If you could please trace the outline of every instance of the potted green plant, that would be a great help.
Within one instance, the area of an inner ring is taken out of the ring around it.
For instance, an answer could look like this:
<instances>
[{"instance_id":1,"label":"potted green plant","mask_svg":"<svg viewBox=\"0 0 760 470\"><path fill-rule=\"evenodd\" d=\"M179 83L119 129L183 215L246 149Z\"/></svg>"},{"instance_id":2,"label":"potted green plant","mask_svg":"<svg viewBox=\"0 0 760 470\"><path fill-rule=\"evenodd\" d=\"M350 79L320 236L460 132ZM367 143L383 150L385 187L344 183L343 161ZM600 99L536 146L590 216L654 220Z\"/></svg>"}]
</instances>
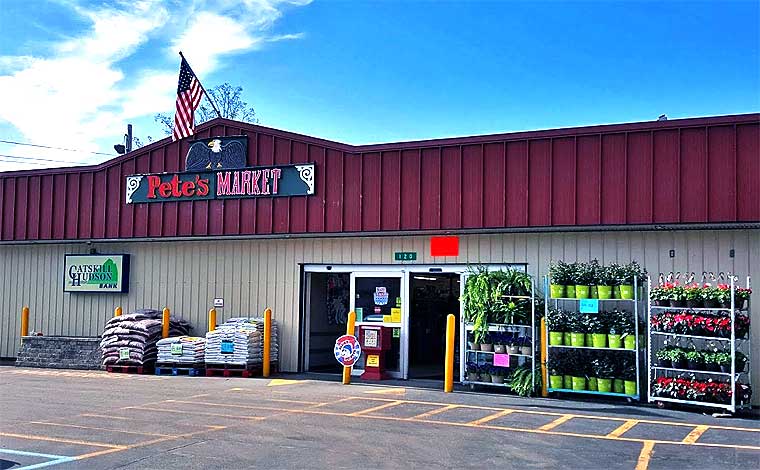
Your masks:
<instances>
[{"instance_id":1,"label":"potted green plant","mask_svg":"<svg viewBox=\"0 0 760 470\"><path fill-rule=\"evenodd\" d=\"M580 314L580 319L583 329L585 336L584 342L586 346L590 346L593 344L592 337L590 330L591 323L593 322L593 317L594 315L586 313L587 314Z\"/></svg>"},{"instance_id":2,"label":"potted green plant","mask_svg":"<svg viewBox=\"0 0 760 470\"><path fill-rule=\"evenodd\" d=\"M525 356L530 356L532 353L532 341L530 337L521 337L520 340L520 354L524 355Z\"/></svg>"},{"instance_id":3,"label":"potted green plant","mask_svg":"<svg viewBox=\"0 0 760 470\"><path fill-rule=\"evenodd\" d=\"M492 366L489 364L483 364L478 366L478 371L479 381L481 382L490 383L491 381L490 370Z\"/></svg>"},{"instance_id":4,"label":"potted green plant","mask_svg":"<svg viewBox=\"0 0 760 470\"><path fill-rule=\"evenodd\" d=\"M608 334L607 333L608 347L613 348L619 349L622 348L622 337L621 312L615 309L609 312L605 312L605 316Z\"/></svg>"},{"instance_id":5,"label":"potted green plant","mask_svg":"<svg viewBox=\"0 0 760 470\"><path fill-rule=\"evenodd\" d=\"M610 393L612 389L612 383L614 372L614 368L608 356L601 356L593 362L594 372L597 378L598 392Z\"/></svg>"},{"instance_id":6,"label":"potted green plant","mask_svg":"<svg viewBox=\"0 0 760 470\"><path fill-rule=\"evenodd\" d=\"M687 369L687 363L685 353L687 352L683 349L677 347L670 350L669 354L673 368L680 369Z\"/></svg>"},{"instance_id":7,"label":"potted green plant","mask_svg":"<svg viewBox=\"0 0 760 470\"><path fill-rule=\"evenodd\" d=\"M491 336L493 344L493 352L498 354L502 354L506 352L506 344L505 346L506 339L506 335L503 333L492 333Z\"/></svg>"},{"instance_id":8,"label":"potted green plant","mask_svg":"<svg viewBox=\"0 0 760 470\"><path fill-rule=\"evenodd\" d=\"M688 308L701 308L704 302L703 293L702 287L695 283L686 285L683 289L683 291L685 298L685 306Z\"/></svg>"},{"instance_id":9,"label":"potted green plant","mask_svg":"<svg viewBox=\"0 0 760 470\"><path fill-rule=\"evenodd\" d=\"M630 396L634 396L637 394L636 367L632 360L627 360L624 365L622 372L622 378L624 382L624 393Z\"/></svg>"},{"instance_id":10,"label":"potted green plant","mask_svg":"<svg viewBox=\"0 0 760 470\"><path fill-rule=\"evenodd\" d=\"M547 327L549 331L549 345L560 346L564 344L563 336L567 326L567 317L565 311L555 307L551 307L548 311L546 318Z\"/></svg>"},{"instance_id":11,"label":"potted green plant","mask_svg":"<svg viewBox=\"0 0 760 470\"><path fill-rule=\"evenodd\" d=\"M480 380L478 375L479 369L477 364L469 361L466 365L467 376L467 380L471 382L476 382Z\"/></svg>"},{"instance_id":12,"label":"potted green plant","mask_svg":"<svg viewBox=\"0 0 760 470\"><path fill-rule=\"evenodd\" d=\"M614 277L615 273L613 266L608 266L606 267L599 267L597 271L597 290L599 299L611 299L613 294L613 286L615 285L615 281Z\"/></svg>"},{"instance_id":13,"label":"potted green plant","mask_svg":"<svg viewBox=\"0 0 760 470\"><path fill-rule=\"evenodd\" d=\"M579 351L569 351L566 353L568 372L571 376L570 383L570 388L574 390L586 390L586 376L587 362L585 356Z\"/></svg>"},{"instance_id":14,"label":"potted green plant","mask_svg":"<svg viewBox=\"0 0 760 470\"><path fill-rule=\"evenodd\" d=\"M616 263L613 263L607 266L607 274L610 276L608 282L612 283L612 299L621 299L620 287L620 283L625 276L625 267L620 265Z\"/></svg>"},{"instance_id":15,"label":"potted green plant","mask_svg":"<svg viewBox=\"0 0 760 470\"><path fill-rule=\"evenodd\" d=\"M749 300L752 293L752 288L747 288L735 287L735 308L740 310L744 310L746 308L746 304Z\"/></svg>"},{"instance_id":16,"label":"potted green plant","mask_svg":"<svg viewBox=\"0 0 760 470\"><path fill-rule=\"evenodd\" d=\"M515 338L516 337L511 337L508 341L506 345L507 347L507 353L513 355L515 355L520 354L520 350L519 337Z\"/></svg>"},{"instance_id":17,"label":"potted green plant","mask_svg":"<svg viewBox=\"0 0 760 470\"><path fill-rule=\"evenodd\" d=\"M589 269L591 270L590 291L590 298L598 299L598 288L599 280L602 275L601 273L603 268L597 259L594 259L589 262Z\"/></svg>"},{"instance_id":18,"label":"potted green plant","mask_svg":"<svg viewBox=\"0 0 760 470\"><path fill-rule=\"evenodd\" d=\"M541 375L538 371L534 372L528 365L521 365L514 370L509 377L509 385L512 391L521 396L530 396L534 391L534 383L538 386L540 385Z\"/></svg>"},{"instance_id":19,"label":"potted green plant","mask_svg":"<svg viewBox=\"0 0 760 470\"><path fill-rule=\"evenodd\" d=\"M702 351L702 357L704 364L704 370L712 372L720 372L720 366L718 354L719 354L717 350L711 351Z\"/></svg>"},{"instance_id":20,"label":"potted green plant","mask_svg":"<svg viewBox=\"0 0 760 470\"><path fill-rule=\"evenodd\" d=\"M620 287L621 299L634 299L634 282L636 282L640 285L646 277L646 270L641 267L636 261L632 261L632 262L624 266L620 273L623 276L619 279Z\"/></svg>"},{"instance_id":21,"label":"potted green plant","mask_svg":"<svg viewBox=\"0 0 760 470\"><path fill-rule=\"evenodd\" d=\"M550 389L563 389L563 376L565 372L564 361L563 362L564 356L552 355L547 363L547 367L549 375Z\"/></svg>"},{"instance_id":22,"label":"potted green plant","mask_svg":"<svg viewBox=\"0 0 760 470\"><path fill-rule=\"evenodd\" d=\"M476 338L480 346L480 350L484 352L493 352L493 344L491 336L493 336L487 331L483 333L479 332L480 336Z\"/></svg>"},{"instance_id":23,"label":"potted green plant","mask_svg":"<svg viewBox=\"0 0 760 470\"><path fill-rule=\"evenodd\" d=\"M576 347L581 347L585 346L585 329L582 321L583 317L579 312L568 312L568 328L570 331L570 345Z\"/></svg>"},{"instance_id":24,"label":"potted green plant","mask_svg":"<svg viewBox=\"0 0 760 470\"><path fill-rule=\"evenodd\" d=\"M571 283L570 265L560 260L555 262L551 262L549 270L550 280L550 298L564 298L566 295L566 286Z\"/></svg>"},{"instance_id":25,"label":"potted green plant","mask_svg":"<svg viewBox=\"0 0 760 470\"><path fill-rule=\"evenodd\" d=\"M717 287L707 285L702 289L704 308L719 308L720 304L721 293Z\"/></svg>"},{"instance_id":26,"label":"potted green plant","mask_svg":"<svg viewBox=\"0 0 760 470\"><path fill-rule=\"evenodd\" d=\"M655 354L658 362L658 367L672 368L671 355L671 350L674 348L669 346L658 350Z\"/></svg>"},{"instance_id":27,"label":"potted green plant","mask_svg":"<svg viewBox=\"0 0 760 470\"><path fill-rule=\"evenodd\" d=\"M625 349L634 350L636 346L635 324L634 321L633 313L624 310L619 312L618 326L619 326L621 333L621 338L623 341L623 345Z\"/></svg>"},{"instance_id":28,"label":"potted green plant","mask_svg":"<svg viewBox=\"0 0 760 470\"><path fill-rule=\"evenodd\" d=\"M575 285L577 284L576 275L577 266L580 263L574 262L572 263L567 263L567 279L568 285L566 286L565 293L566 298L575 298L576 296Z\"/></svg>"},{"instance_id":29,"label":"potted green plant","mask_svg":"<svg viewBox=\"0 0 760 470\"><path fill-rule=\"evenodd\" d=\"M741 351L737 351L735 352L736 368L736 372L743 372L745 369L747 362L747 356L743 353ZM729 368L730 370L730 366L729 364Z\"/></svg>"},{"instance_id":30,"label":"potted green plant","mask_svg":"<svg viewBox=\"0 0 760 470\"><path fill-rule=\"evenodd\" d=\"M685 356L688 369L693 370L703 370L703 357L702 352L695 349L685 351Z\"/></svg>"},{"instance_id":31,"label":"potted green plant","mask_svg":"<svg viewBox=\"0 0 760 470\"><path fill-rule=\"evenodd\" d=\"M587 346L592 346L595 348L607 348L607 332L604 324L598 314L589 314L587 320L587 330L591 337L591 343L587 342Z\"/></svg>"},{"instance_id":32,"label":"potted green plant","mask_svg":"<svg viewBox=\"0 0 760 470\"><path fill-rule=\"evenodd\" d=\"M650 291L650 297L655 306L670 306L670 289L662 285L656 286L658 287L653 287Z\"/></svg>"},{"instance_id":33,"label":"potted green plant","mask_svg":"<svg viewBox=\"0 0 760 470\"><path fill-rule=\"evenodd\" d=\"M686 306L686 295L684 287L678 285L674 285L669 289L670 297L670 306L676 308L682 308Z\"/></svg>"},{"instance_id":34,"label":"potted green plant","mask_svg":"<svg viewBox=\"0 0 760 470\"><path fill-rule=\"evenodd\" d=\"M590 297L590 285L592 284L594 275L593 270L590 264L580 262L575 264L575 299L585 299Z\"/></svg>"},{"instance_id":35,"label":"potted green plant","mask_svg":"<svg viewBox=\"0 0 760 470\"><path fill-rule=\"evenodd\" d=\"M504 368L496 366L491 366L490 373L491 383L496 384L503 384L505 380L506 371Z\"/></svg>"}]
</instances>

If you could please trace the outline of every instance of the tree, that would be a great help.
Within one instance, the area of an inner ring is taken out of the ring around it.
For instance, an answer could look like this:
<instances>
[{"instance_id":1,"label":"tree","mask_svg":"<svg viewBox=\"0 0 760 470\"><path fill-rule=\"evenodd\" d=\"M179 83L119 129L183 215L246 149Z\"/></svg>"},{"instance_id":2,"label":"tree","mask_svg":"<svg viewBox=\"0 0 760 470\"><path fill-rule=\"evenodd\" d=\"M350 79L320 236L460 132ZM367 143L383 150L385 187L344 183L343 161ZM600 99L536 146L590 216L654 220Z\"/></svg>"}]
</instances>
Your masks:
<instances>
[{"instance_id":1,"label":"tree","mask_svg":"<svg viewBox=\"0 0 760 470\"><path fill-rule=\"evenodd\" d=\"M255 111L243 98L243 88L239 86L232 87L229 83L225 82L207 90L216 104L220 112L222 117L229 119L252 123L259 123ZM208 121L218 116L205 96L195 114L195 124L197 125ZM154 116L154 121L162 125L163 130L166 135L172 134L174 115L169 113L159 113Z\"/></svg>"}]
</instances>

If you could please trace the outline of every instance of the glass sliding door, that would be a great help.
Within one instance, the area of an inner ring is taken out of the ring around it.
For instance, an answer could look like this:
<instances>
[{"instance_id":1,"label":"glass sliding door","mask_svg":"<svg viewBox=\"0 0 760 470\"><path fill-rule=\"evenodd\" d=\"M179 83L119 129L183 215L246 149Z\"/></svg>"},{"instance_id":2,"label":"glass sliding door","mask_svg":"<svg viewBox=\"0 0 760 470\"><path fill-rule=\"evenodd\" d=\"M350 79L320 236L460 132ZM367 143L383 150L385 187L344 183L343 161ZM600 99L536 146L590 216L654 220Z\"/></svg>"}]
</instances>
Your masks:
<instances>
[{"instance_id":1,"label":"glass sliding door","mask_svg":"<svg viewBox=\"0 0 760 470\"><path fill-rule=\"evenodd\" d=\"M351 272L351 309L357 313L357 338L359 334L358 327L363 324L380 325L391 328L392 334L391 350L386 353L386 366L388 374L395 378L405 378L407 363L406 359L407 347L406 341L407 305L406 297L407 281L405 273L400 271L388 271L384 272ZM364 360L367 355L363 354L354 369L354 375L361 374L364 368Z\"/></svg>"}]
</instances>

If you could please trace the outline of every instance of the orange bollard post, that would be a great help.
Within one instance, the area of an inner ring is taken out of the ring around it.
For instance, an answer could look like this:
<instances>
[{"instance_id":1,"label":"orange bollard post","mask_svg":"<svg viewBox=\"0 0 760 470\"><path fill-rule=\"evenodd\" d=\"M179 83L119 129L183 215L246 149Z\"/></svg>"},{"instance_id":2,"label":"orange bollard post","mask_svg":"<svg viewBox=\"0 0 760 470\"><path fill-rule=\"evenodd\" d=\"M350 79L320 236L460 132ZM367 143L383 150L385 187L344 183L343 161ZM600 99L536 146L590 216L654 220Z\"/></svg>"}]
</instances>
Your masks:
<instances>
[{"instance_id":1,"label":"orange bollard post","mask_svg":"<svg viewBox=\"0 0 760 470\"><path fill-rule=\"evenodd\" d=\"M450 394L453 390L454 366L455 330L456 332L455 317L452 313L447 316L446 340L445 363L445 376L444 391Z\"/></svg>"},{"instance_id":2,"label":"orange bollard post","mask_svg":"<svg viewBox=\"0 0 760 470\"><path fill-rule=\"evenodd\" d=\"M120 317L122 314L122 307L118 306L120 307L116 307L114 313L114 317Z\"/></svg>"},{"instance_id":3,"label":"orange bollard post","mask_svg":"<svg viewBox=\"0 0 760 470\"><path fill-rule=\"evenodd\" d=\"M354 311L350 311L348 317L346 333L348 335L355 335L355 328L356 314ZM343 373L343 377L342 384L346 385L350 384L351 380L351 373L352 367L344 366Z\"/></svg>"},{"instance_id":4,"label":"orange bollard post","mask_svg":"<svg viewBox=\"0 0 760 470\"><path fill-rule=\"evenodd\" d=\"M22 309L21 322L21 336L29 336L29 307L25 305Z\"/></svg>"},{"instance_id":5,"label":"orange bollard post","mask_svg":"<svg viewBox=\"0 0 760 470\"><path fill-rule=\"evenodd\" d=\"M209 310L208 323L208 331L214 331L216 327L216 315L217 313L214 307Z\"/></svg>"},{"instance_id":6,"label":"orange bollard post","mask_svg":"<svg viewBox=\"0 0 760 470\"><path fill-rule=\"evenodd\" d=\"M170 315L170 311L168 307L163 308L162 325L162 338L168 338L169 336Z\"/></svg>"},{"instance_id":7,"label":"orange bollard post","mask_svg":"<svg viewBox=\"0 0 760 470\"><path fill-rule=\"evenodd\" d=\"M271 324L272 312L270 308L266 308L264 315L264 339L263 362L262 373L263 377L269 377L270 373L270 362L271 340Z\"/></svg>"}]
</instances>

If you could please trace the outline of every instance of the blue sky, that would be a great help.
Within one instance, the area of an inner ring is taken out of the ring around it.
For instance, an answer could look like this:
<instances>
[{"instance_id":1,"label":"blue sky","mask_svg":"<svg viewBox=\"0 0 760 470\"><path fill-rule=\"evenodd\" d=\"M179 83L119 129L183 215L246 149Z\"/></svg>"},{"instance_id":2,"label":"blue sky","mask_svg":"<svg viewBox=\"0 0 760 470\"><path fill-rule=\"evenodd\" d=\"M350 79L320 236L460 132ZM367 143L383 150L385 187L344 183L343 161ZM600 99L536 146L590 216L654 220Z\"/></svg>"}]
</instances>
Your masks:
<instances>
[{"instance_id":1,"label":"blue sky","mask_svg":"<svg viewBox=\"0 0 760 470\"><path fill-rule=\"evenodd\" d=\"M130 121L139 137L163 135L151 117L157 112L172 112L179 60L175 50L181 48L207 88L226 81L244 87L246 99L256 108L261 124L348 143L368 143L655 119L662 112L673 118L760 111L760 9L756 1L724 2L400 2L240 0L144 0L136 2L37 1L5 0L0 23L0 139L109 153ZM0 154L78 162L105 160L106 156L0 144ZM0 169L59 166L54 162L10 163L6 157Z\"/></svg>"}]
</instances>

